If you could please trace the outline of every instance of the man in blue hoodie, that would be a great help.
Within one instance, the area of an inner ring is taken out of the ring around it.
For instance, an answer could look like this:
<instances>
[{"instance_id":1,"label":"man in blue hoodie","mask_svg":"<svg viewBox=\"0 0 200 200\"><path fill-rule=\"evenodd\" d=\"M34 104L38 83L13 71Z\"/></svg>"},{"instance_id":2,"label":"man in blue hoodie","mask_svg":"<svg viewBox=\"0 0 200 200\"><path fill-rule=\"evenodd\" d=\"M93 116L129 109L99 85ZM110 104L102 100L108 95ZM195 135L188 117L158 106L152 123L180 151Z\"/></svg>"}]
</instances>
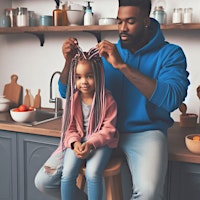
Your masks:
<instances>
[{"instance_id":1,"label":"man in blue hoodie","mask_svg":"<svg viewBox=\"0 0 200 200\"><path fill-rule=\"evenodd\" d=\"M163 191L168 162L167 139L167 130L173 124L173 120L170 116L170 113L179 107L184 100L187 94L187 89L189 84L186 60L184 53L179 46L166 42L159 25L157 21L149 17L151 9L151 0L119 0L118 20L119 40L117 44L113 44L105 40L96 45L102 57L104 65L106 86L112 93L118 105L118 118L117 127L120 133L120 147L126 156L128 165L132 176L133 188L130 199L145 200L159 200L163 199ZM63 54L66 59L66 63L59 81L59 89L62 97L65 97L68 68L70 62L76 51L78 41L74 38L68 38L63 45Z\"/></svg>"}]
</instances>

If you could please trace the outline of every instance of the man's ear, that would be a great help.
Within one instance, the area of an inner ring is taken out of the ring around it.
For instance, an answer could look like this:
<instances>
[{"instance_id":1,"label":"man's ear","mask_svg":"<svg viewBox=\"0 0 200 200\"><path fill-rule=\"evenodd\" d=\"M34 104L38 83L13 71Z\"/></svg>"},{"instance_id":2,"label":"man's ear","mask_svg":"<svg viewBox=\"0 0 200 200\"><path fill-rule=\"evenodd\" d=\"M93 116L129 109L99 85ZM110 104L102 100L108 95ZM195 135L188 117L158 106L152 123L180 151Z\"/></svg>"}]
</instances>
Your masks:
<instances>
[{"instance_id":1,"label":"man's ear","mask_svg":"<svg viewBox=\"0 0 200 200\"><path fill-rule=\"evenodd\" d=\"M148 17L147 16L144 20L144 25L147 29L150 25L150 18Z\"/></svg>"}]
</instances>

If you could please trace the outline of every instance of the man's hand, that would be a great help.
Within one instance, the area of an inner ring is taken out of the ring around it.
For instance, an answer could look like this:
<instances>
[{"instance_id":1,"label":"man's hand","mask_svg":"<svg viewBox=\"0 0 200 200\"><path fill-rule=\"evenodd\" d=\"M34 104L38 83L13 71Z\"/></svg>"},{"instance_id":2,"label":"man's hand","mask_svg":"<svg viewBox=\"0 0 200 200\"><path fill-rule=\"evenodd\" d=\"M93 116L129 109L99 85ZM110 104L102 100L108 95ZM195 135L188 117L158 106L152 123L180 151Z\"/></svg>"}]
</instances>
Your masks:
<instances>
[{"instance_id":1,"label":"man's hand","mask_svg":"<svg viewBox=\"0 0 200 200\"><path fill-rule=\"evenodd\" d=\"M106 41L108 40L104 40L98 44L97 47L101 56L105 57L105 58L114 68L119 69L123 66L124 63L115 45L110 42Z\"/></svg>"},{"instance_id":2,"label":"man's hand","mask_svg":"<svg viewBox=\"0 0 200 200\"><path fill-rule=\"evenodd\" d=\"M62 49L63 55L66 60L69 59L70 59L71 62L71 59L75 56L77 52L77 48L76 47L78 43L77 39L75 38L67 38L63 44Z\"/></svg>"},{"instance_id":3,"label":"man's hand","mask_svg":"<svg viewBox=\"0 0 200 200\"><path fill-rule=\"evenodd\" d=\"M66 59L64 68L63 69L61 73L60 80L64 85L66 85L68 80L69 68L71 62L75 55L76 55L77 51L77 46L78 42L76 38L67 38L63 44L62 48L62 52L65 59Z\"/></svg>"}]
</instances>

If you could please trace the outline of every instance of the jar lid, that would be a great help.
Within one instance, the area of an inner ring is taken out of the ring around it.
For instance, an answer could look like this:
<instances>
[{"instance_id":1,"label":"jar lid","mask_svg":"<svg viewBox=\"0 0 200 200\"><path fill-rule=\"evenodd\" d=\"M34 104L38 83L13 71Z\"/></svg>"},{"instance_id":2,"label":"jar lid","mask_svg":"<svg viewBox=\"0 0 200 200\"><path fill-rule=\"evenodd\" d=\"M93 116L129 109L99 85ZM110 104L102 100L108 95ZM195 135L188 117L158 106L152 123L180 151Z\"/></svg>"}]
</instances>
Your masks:
<instances>
[{"instance_id":1,"label":"jar lid","mask_svg":"<svg viewBox=\"0 0 200 200\"><path fill-rule=\"evenodd\" d=\"M155 6L154 10L157 11L164 11L164 10L163 6Z\"/></svg>"},{"instance_id":2,"label":"jar lid","mask_svg":"<svg viewBox=\"0 0 200 200\"><path fill-rule=\"evenodd\" d=\"M17 10L20 11L26 11L29 10L25 7L18 7Z\"/></svg>"}]
</instances>

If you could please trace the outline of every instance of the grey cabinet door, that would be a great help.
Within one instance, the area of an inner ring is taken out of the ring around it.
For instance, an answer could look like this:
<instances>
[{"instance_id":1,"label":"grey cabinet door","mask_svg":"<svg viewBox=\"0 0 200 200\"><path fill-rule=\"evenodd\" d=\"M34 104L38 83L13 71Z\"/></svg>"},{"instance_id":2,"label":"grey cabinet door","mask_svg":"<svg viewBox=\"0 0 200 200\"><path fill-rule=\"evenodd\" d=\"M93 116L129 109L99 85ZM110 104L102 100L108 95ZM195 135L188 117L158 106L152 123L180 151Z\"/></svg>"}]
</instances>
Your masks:
<instances>
[{"instance_id":1,"label":"grey cabinet door","mask_svg":"<svg viewBox=\"0 0 200 200\"><path fill-rule=\"evenodd\" d=\"M170 200L195 200L199 200L200 198L200 166L199 164L185 163L177 162L173 162L172 165L171 171L170 190Z\"/></svg>"},{"instance_id":2,"label":"grey cabinet door","mask_svg":"<svg viewBox=\"0 0 200 200\"><path fill-rule=\"evenodd\" d=\"M55 199L48 196L47 196L39 191L37 189L34 184L35 175L54 150L55 150L59 142L59 138L50 137L27 134L22 134L20 133L17 138L18 140L18 166L19 194L19 200L42 200L46 199L51 200L55 200Z\"/></svg>"},{"instance_id":3,"label":"grey cabinet door","mask_svg":"<svg viewBox=\"0 0 200 200\"><path fill-rule=\"evenodd\" d=\"M16 134L12 132L4 131L0 131L0 200L17 200L17 157L16 138Z\"/></svg>"}]
</instances>

